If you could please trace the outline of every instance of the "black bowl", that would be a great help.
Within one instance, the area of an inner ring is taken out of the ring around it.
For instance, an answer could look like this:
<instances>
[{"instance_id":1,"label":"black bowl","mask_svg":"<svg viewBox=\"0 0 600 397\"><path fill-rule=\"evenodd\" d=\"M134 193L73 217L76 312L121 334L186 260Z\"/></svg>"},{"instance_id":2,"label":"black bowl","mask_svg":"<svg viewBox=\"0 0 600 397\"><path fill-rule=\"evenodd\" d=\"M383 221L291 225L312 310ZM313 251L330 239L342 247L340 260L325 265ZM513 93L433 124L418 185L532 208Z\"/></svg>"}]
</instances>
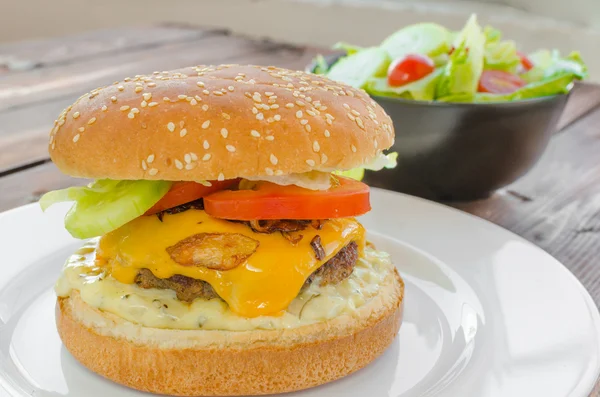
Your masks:
<instances>
[{"instance_id":1,"label":"black bowl","mask_svg":"<svg viewBox=\"0 0 600 397\"><path fill-rule=\"evenodd\" d=\"M547 146L568 99L568 95L552 96L505 103L487 103L473 104L413 101L404 99L372 96L393 119L396 136L395 144L389 150L398 152L398 166L394 169L386 169L375 172L366 172L364 181L372 186L393 190L439 201L475 200L488 197L496 190L513 182L526 173L539 159ZM341 55L335 55L325 59L330 63L335 62ZM307 67L308 72L314 70L314 64Z\"/></svg>"}]
</instances>

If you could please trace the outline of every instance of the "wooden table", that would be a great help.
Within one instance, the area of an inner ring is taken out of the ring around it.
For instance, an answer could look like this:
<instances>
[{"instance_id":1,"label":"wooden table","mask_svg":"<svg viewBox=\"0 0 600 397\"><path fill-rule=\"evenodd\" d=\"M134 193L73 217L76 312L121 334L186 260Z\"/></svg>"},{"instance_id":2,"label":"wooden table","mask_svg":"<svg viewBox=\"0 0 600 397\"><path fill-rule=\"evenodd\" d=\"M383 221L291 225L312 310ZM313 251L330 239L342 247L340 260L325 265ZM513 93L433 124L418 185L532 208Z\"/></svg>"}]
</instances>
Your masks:
<instances>
[{"instance_id":1,"label":"wooden table","mask_svg":"<svg viewBox=\"0 0 600 397\"><path fill-rule=\"evenodd\" d=\"M197 64L239 63L268 64L301 70L320 49L253 40L233 35L221 30L166 25L158 27L144 27L107 30L54 39L5 45L0 46L0 212L37 200L43 192L85 182L61 174L48 159L47 138L53 121L61 111L83 93L127 76ZM567 266L592 294L596 304L600 304L600 107L600 88L588 84L577 88L561 122L560 132L554 137L547 152L535 169L522 179L486 200L456 204L457 208L489 220L514 232L543 248Z\"/></svg>"}]
</instances>

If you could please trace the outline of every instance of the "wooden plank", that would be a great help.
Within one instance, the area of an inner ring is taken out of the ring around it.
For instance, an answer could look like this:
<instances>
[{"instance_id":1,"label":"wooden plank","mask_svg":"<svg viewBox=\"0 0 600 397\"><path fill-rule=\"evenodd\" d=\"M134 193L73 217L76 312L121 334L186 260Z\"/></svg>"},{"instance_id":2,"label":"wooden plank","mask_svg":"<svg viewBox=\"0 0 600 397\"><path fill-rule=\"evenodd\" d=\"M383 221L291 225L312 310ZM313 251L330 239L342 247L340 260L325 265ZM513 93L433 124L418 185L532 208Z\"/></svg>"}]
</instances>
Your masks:
<instances>
[{"instance_id":1,"label":"wooden plank","mask_svg":"<svg viewBox=\"0 0 600 397\"><path fill-rule=\"evenodd\" d=\"M600 85L586 82L577 82L574 86L562 116L558 123L557 131L563 130L571 124L591 111L600 106Z\"/></svg>"},{"instance_id":2,"label":"wooden plank","mask_svg":"<svg viewBox=\"0 0 600 397\"><path fill-rule=\"evenodd\" d=\"M99 58L12 75L0 79L0 111L10 109L29 104L67 96L79 95L98 86L109 84L130 75L150 73L158 69L167 70L198 63L206 63L221 59L230 59L240 55L262 51L271 48L275 45L251 41L245 38L219 35L202 37L192 41L172 43L153 48L127 52L108 57Z\"/></svg>"},{"instance_id":3,"label":"wooden plank","mask_svg":"<svg viewBox=\"0 0 600 397\"><path fill-rule=\"evenodd\" d=\"M76 179L61 173L53 163L47 163L42 165L0 178L0 190L1 194L0 205L0 212L36 201L45 193L52 190L61 189L69 186L80 185L87 183L85 179Z\"/></svg>"},{"instance_id":4,"label":"wooden plank","mask_svg":"<svg viewBox=\"0 0 600 397\"><path fill-rule=\"evenodd\" d=\"M116 67L113 75L89 83L83 80L79 86L80 89L61 99L0 112L0 173L12 168L47 158L47 135L53 121L63 108L71 104L82 92L130 75L152 71L156 69L172 69L202 62L211 63L233 62L265 64L279 61L280 66L286 62L303 62L309 57L303 53L284 47L274 48L270 43L252 43L245 39L226 37L216 37L208 42L200 43L194 46L189 43L183 49L178 46L171 51L165 51L147 58ZM226 44L230 40L234 41L230 44Z\"/></svg>"},{"instance_id":5,"label":"wooden plank","mask_svg":"<svg viewBox=\"0 0 600 397\"><path fill-rule=\"evenodd\" d=\"M597 157L600 152L600 109L573 124L563 133L554 137L549 148L537 166L527 175L515 183L500 191L489 199L470 203L455 203L455 207L489 220L514 232L544 249L562 262L572 271L591 293L597 305L600 305L600 164Z\"/></svg>"},{"instance_id":6,"label":"wooden plank","mask_svg":"<svg viewBox=\"0 0 600 397\"><path fill-rule=\"evenodd\" d=\"M123 27L91 31L57 38L25 41L0 45L0 64L4 64L10 72L16 73L20 71L83 60L88 60L134 49L149 48L163 44L192 40L207 34L218 32L214 29L205 29L186 27L164 26L141 26L139 27Z\"/></svg>"}]
</instances>

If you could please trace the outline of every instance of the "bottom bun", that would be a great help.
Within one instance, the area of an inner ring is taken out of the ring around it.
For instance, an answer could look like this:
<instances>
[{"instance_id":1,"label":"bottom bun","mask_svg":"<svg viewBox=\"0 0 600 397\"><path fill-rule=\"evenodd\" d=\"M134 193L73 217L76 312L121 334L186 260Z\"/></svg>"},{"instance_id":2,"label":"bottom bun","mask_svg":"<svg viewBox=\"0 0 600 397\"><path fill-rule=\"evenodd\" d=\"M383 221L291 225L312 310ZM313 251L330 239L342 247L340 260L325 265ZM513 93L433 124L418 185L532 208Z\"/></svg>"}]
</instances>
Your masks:
<instances>
[{"instance_id":1,"label":"bottom bun","mask_svg":"<svg viewBox=\"0 0 600 397\"><path fill-rule=\"evenodd\" d=\"M291 329L242 331L192 330L179 330L150 328L135 324L87 305L75 290L70 297L58 299L56 309L57 327L64 345L77 360L91 370L113 381L138 390L169 395L188 396L272 394L300 390L323 384L345 376L369 364L391 344L398 332L402 320L404 284L395 270L381 287L380 292L367 303L351 314L344 314L327 321Z\"/></svg>"}]
</instances>

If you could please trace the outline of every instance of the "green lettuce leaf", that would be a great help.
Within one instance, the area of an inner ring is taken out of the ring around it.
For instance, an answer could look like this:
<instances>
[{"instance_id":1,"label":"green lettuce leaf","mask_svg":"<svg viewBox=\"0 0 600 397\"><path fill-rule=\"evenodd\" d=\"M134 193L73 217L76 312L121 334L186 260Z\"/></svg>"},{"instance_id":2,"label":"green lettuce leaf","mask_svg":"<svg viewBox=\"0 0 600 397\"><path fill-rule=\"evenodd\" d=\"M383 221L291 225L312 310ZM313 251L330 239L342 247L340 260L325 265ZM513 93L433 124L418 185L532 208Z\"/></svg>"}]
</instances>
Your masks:
<instances>
[{"instance_id":1,"label":"green lettuce leaf","mask_svg":"<svg viewBox=\"0 0 600 397\"><path fill-rule=\"evenodd\" d=\"M520 63L520 58L517 53L516 45L514 41L506 40L508 41L500 41L486 44L485 48L484 63L484 70L500 70L515 73Z\"/></svg>"},{"instance_id":2,"label":"green lettuce leaf","mask_svg":"<svg viewBox=\"0 0 600 397\"><path fill-rule=\"evenodd\" d=\"M332 49L341 50L345 51L347 55L351 55L360 51L364 48L359 46L354 45L344 42L338 42L332 46Z\"/></svg>"},{"instance_id":3,"label":"green lettuce leaf","mask_svg":"<svg viewBox=\"0 0 600 397\"><path fill-rule=\"evenodd\" d=\"M372 78L368 80L365 89L369 94L377 96L397 97L401 98L418 100L423 101L430 101L434 99L437 85L443 71L443 68L438 68L433 72L421 79L405 85L396 87L393 87L388 84L387 78Z\"/></svg>"},{"instance_id":4,"label":"green lettuce leaf","mask_svg":"<svg viewBox=\"0 0 600 397\"><path fill-rule=\"evenodd\" d=\"M385 75L388 67L391 61L386 51L377 47L371 47L342 58L331 67L326 76L333 80L343 82L356 88L363 88L367 82L369 78L380 75Z\"/></svg>"},{"instance_id":5,"label":"green lettuce leaf","mask_svg":"<svg viewBox=\"0 0 600 397\"><path fill-rule=\"evenodd\" d=\"M377 157L370 163L361 167L345 171L336 171L333 173L344 176L361 181L364 177L365 170L378 171L384 168L388 169L392 169L397 166L397 162L398 152L392 152L386 155L382 153Z\"/></svg>"},{"instance_id":6,"label":"green lettuce leaf","mask_svg":"<svg viewBox=\"0 0 600 397\"><path fill-rule=\"evenodd\" d=\"M167 181L158 181L140 180L134 181L98 180L85 187L73 187L47 193L40 200L40 207L45 211L49 206L61 202L74 201L73 205L65 217L65 227L73 237L83 239L103 235L142 215L164 196L170 188L172 183Z\"/></svg>"},{"instance_id":7,"label":"green lettuce leaf","mask_svg":"<svg viewBox=\"0 0 600 397\"><path fill-rule=\"evenodd\" d=\"M548 50L539 50L527 56L535 66L532 69L520 75L526 81L530 83L537 82L559 76L570 75L577 79L585 79L588 73L587 68L579 52L572 52L566 57L562 58L557 50L550 51Z\"/></svg>"},{"instance_id":8,"label":"green lettuce leaf","mask_svg":"<svg viewBox=\"0 0 600 397\"><path fill-rule=\"evenodd\" d=\"M427 55L432 58L449 52L451 44L451 33L444 27L434 23L421 23L407 26L399 30L388 37L381 43L380 47L389 53L392 60L404 57L409 54L420 54Z\"/></svg>"},{"instance_id":9,"label":"green lettuce leaf","mask_svg":"<svg viewBox=\"0 0 600 397\"><path fill-rule=\"evenodd\" d=\"M445 67L438 85L436 93L436 97L443 97L452 95L473 93L477 91L478 84L484 65L484 59L485 37L478 23L475 15L472 15L456 39L457 46L449 58L449 62Z\"/></svg>"},{"instance_id":10,"label":"green lettuce leaf","mask_svg":"<svg viewBox=\"0 0 600 397\"><path fill-rule=\"evenodd\" d=\"M314 58L314 60L315 66L312 72L312 73L322 75L322 74L326 74L329 68L329 66L326 61L324 57L320 54Z\"/></svg>"}]
</instances>

